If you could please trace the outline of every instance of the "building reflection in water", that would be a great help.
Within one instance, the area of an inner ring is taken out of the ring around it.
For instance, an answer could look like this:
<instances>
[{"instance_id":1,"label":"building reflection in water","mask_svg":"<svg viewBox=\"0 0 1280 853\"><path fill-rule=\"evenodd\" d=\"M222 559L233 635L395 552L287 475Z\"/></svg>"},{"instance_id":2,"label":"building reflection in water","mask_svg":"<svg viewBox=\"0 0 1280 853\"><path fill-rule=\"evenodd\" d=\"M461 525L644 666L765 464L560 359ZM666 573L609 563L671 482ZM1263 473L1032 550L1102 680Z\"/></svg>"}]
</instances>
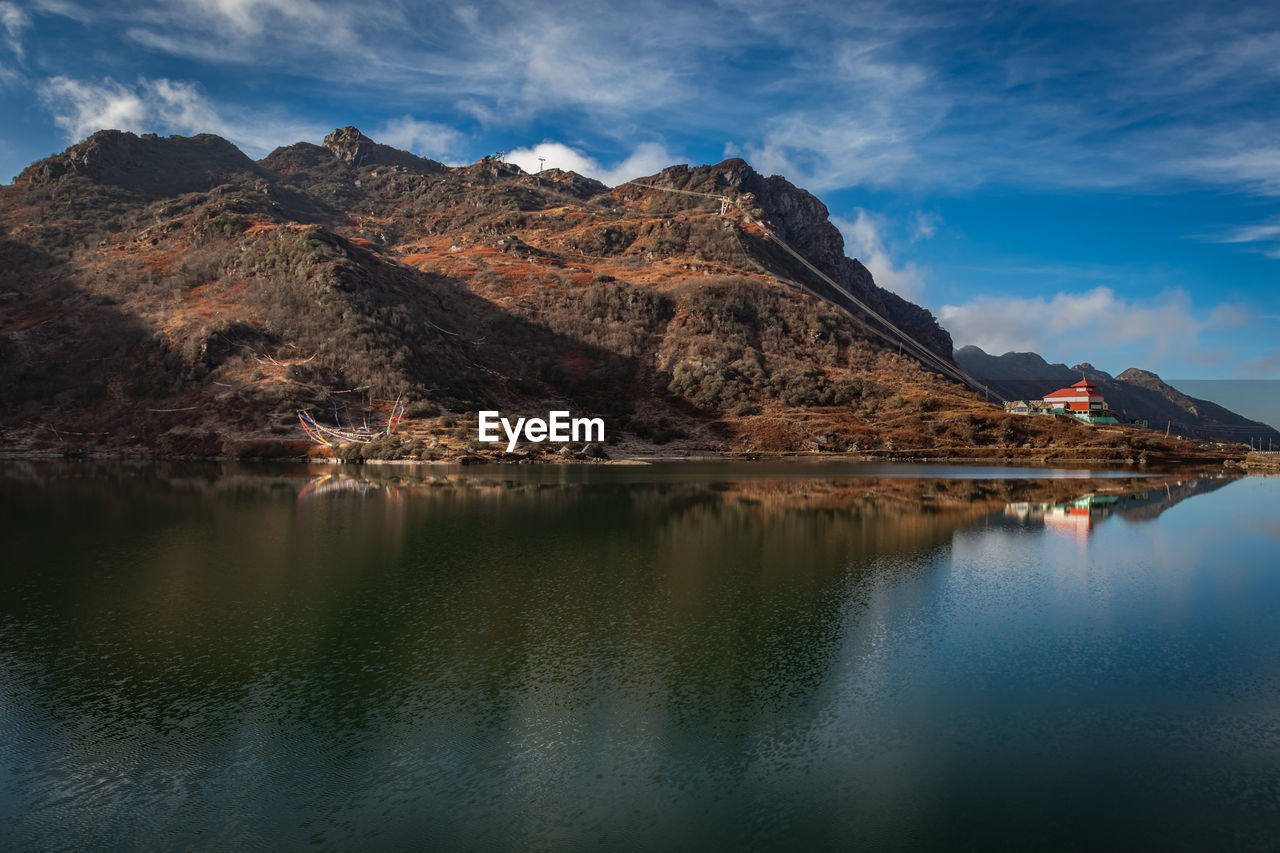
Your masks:
<instances>
[{"instance_id":1,"label":"building reflection in water","mask_svg":"<svg viewBox=\"0 0 1280 853\"><path fill-rule=\"evenodd\" d=\"M1023 501L1006 503L1003 514L1024 524L1038 524L1051 531L1079 541L1086 540L1101 523L1115 514L1136 523L1153 519L1174 505L1192 496L1221 488L1235 478L1225 474L1203 474L1197 477L1153 479L1147 488L1119 493L1091 492L1072 499L1043 502Z\"/></svg>"},{"instance_id":2,"label":"building reflection in water","mask_svg":"<svg viewBox=\"0 0 1280 853\"><path fill-rule=\"evenodd\" d=\"M1101 495L1089 494L1072 501L1063 503L1045 503L1035 504L1026 502L1010 503L1005 507L1005 515L1014 517L1022 521L1039 521L1046 529L1076 539L1086 539L1096 525L1109 516L1121 498L1114 495ZM1145 497L1145 492L1125 497Z\"/></svg>"}]
</instances>

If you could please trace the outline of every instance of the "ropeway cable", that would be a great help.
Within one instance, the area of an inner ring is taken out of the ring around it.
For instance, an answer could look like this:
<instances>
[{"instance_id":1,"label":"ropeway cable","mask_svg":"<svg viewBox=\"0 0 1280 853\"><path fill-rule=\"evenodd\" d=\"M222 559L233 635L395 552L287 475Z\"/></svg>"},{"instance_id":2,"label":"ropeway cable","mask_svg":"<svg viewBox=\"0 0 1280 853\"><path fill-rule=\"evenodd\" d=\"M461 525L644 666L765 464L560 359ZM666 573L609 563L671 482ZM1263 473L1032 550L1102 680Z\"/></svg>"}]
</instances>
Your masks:
<instances>
[{"instance_id":1,"label":"ropeway cable","mask_svg":"<svg viewBox=\"0 0 1280 853\"><path fill-rule=\"evenodd\" d=\"M893 332L896 338L872 326L847 308L797 282L792 282L806 292L840 309L863 328L874 333L890 343L907 344L918 361L974 389L990 394L990 389L944 359L891 322L811 263L792 247L766 227L764 234L803 264L806 268L863 311ZM640 187L674 193L714 199L729 204L734 203L725 194L715 194L669 188L635 182L630 182ZM744 216L749 224L755 222L743 211ZM1002 403L1007 402L997 394Z\"/></svg>"}]
</instances>

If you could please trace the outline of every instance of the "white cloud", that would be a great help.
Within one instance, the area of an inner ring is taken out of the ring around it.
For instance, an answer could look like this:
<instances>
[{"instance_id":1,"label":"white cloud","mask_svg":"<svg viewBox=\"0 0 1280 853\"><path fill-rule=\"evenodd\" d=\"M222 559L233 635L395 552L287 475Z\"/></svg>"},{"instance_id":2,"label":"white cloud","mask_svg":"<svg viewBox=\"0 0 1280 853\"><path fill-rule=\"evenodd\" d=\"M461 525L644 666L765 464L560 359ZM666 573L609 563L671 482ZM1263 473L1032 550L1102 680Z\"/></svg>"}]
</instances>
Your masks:
<instances>
[{"instance_id":1,"label":"white cloud","mask_svg":"<svg viewBox=\"0 0 1280 853\"><path fill-rule=\"evenodd\" d=\"M941 126L955 103L955 94L947 90L944 71L927 65L928 56L902 49L898 41L906 32L930 27L928 16L912 17L884 11L852 26L852 35L839 32L839 26L808 44L805 59L794 61L790 71L773 84L770 102L780 104L757 122L755 136L733 146L760 170L785 175L794 182L818 190L857 186L892 186L925 178L920 150L929 134Z\"/></svg>"},{"instance_id":2,"label":"white cloud","mask_svg":"<svg viewBox=\"0 0 1280 853\"><path fill-rule=\"evenodd\" d=\"M930 239L937 233L937 229L942 223L942 217L935 213L918 212L913 215L913 229L912 242Z\"/></svg>"},{"instance_id":3,"label":"white cloud","mask_svg":"<svg viewBox=\"0 0 1280 853\"><path fill-rule=\"evenodd\" d=\"M463 134L453 128L432 122L417 120L408 114L388 121L371 134L376 141L426 157L447 162L455 162L460 155L464 138Z\"/></svg>"},{"instance_id":4,"label":"white cloud","mask_svg":"<svg viewBox=\"0 0 1280 853\"><path fill-rule=\"evenodd\" d=\"M512 69L521 81L521 100L561 105L578 104L604 109L652 108L668 102L679 96L684 86L667 63L623 45L614 44L602 49L600 32L567 15L537 17L530 25L527 21L507 35L515 40L514 49L507 48L507 55L520 58L522 67ZM603 36L609 42L616 41L617 33L609 32Z\"/></svg>"},{"instance_id":5,"label":"white cloud","mask_svg":"<svg viewBox=\"0 0 1280 853\"><path fill-rule=\"evenodd\" d=\"M133 131L143 130L151 112L142 95L133 89L108 79L95 83L75 80L59 75L40 85L40 95L55 114L55 124L65 132L69 140L79 140L100 129L115 129Z\"/></svg>"},{"instance_id":6,"label":"white cloud","mask_svg":"<svg viewBox=\"0 0 1280 853\"><path fill-rule=\"evenodd\" d=\"M1280 20L1274 12L1251 8L1208 15L1178 8L1139 30L1106 16L1081 22L1101 37L1063 44L1056 28L1008 27L1013 9L967 20L919 6L912 13L886 14L859 27L851 38L838 19L811 64L797 67L778 89L795 96L769 120L757 123L733 146L762 168L780 172L817 189L857 186L965 186L1008 182L1032 187L1121 188L1178 185L1224 185L1263 195L1280 195L1280 114L1260 106L1274 102L1280 88ZM1062 7L1043 16L1068 20L1081 13ZM983 43L980 62L968 48Z\"/></svg>"},{"instance_id":7,"label":"white cloud","mask_svg":"<svg viewBox=\"0 0 1280 853\"><path fill-rule=\"evenodd\" d=\"M9 2L0 2L0 26L4 32L4 42L9 51L20 61L24 58L24 50L21 38L22 32L31 25L30 17L24 10Z\"/></svg>"},{"instance_id":8,"label":"white cloud","mask_svg":"<svg viewBox=\"0 0 1280 853\"><path fill-rule=\"evenodd\" d=\"M891 258L884 238L882 225L867 211L858 208L854 221L833 217L832 222L841 231L846 243L846 253L858 259L871 272L876 284L911 301L918 302L925 289L924 277L914 263L910 262L900 265ZM933 236L931 229L927 236Z\"/></svg>"},{"instance_id":9,"label":"white cloud","mask_svg":"<svg viewBox=\"0 0 1280 853\"><path fill-rule=\"evenodd\" d=\"M1208 143L1218 150L1208 155L1180 159L1171 165L1174 174L1227 185L1242 187L1260 195L1280 196L1280 147L1271 142L1280 128L1279 124L1263 127L1255 140L1255 133L1232 133L1232 137L1242 137L1236 141L1224 142L1216 139Z\"/></svg>"},{"instance_id":10,"label":"white cloud","mask_svg":"<svg viewBox=\"0 0 1280 853\"><path fill-rule=\"evenodd\" d=\"M761 140L728 149L738 152L763 174L782 174L794 183L819 191L859 185L883 187L898 184L917 158L912 146L913 133L893 121L858 115L833 115L824 110L786 113L769 122Z\"/></svg>"},{"instance_id":11,"label":"white cloud","mask_svg":"<svg viewBox=\"0 0 1280 853\"><path fill-rule=\"evenodd\" d=\"M606 171L599 179L611 187L638 178L654 174L681 160L671 153L664 145L654 142L646 142L638 145L630 155L615 167Z\"/></svg>"},{"instance_id":12,"label":"white cloud","mask_svg":"<svg viewBox=\"0 0 1280 853\"><path fill-rule=\"evenodd\" d=\"M1083 4L1063 4L1040 10L998 5L977 16L943 3L896 4L885 2L768 4L759 0L623 3L571 0L529 5L510 0L419 5L398 0L136 0L120 4L35 0L42 14L57 13L164 53L223 69L236 63L266 77L281 71L326 83L338 103L377 90L389 115L431 108L463 113L488 127L528 129L532 118L574 122L584 138L695 137L743 154L757 167L819 191L848 187L959 186L1004 182L1030 187L1109 188L1164 184L1221 186L1280 196L1280 114L1268 108L1280 90L1280 19L1273 5L1204 11L1178 5L1136 26L1131 15ZM10 0L0 1L21 30L24 13ZM1063 38L1083 28L1090 38Z\"/></svg>"},{"instance_id":13,"label":"white cloud","mask_svg":"<svg viewBox=\"0 0 1280 853\"><path fill-rule=\"evenodd\" d=\"M506 160L519 166L526 172L536 173L543 168L553 168L576 172L594 178L601 168L597 162L580 151L558 142L545 141L532 147L516 149L507 153Z\"/></svg>"},{"instance_id":14,"label":"white cloud","mask_svg":"<svg viewBox=\"0 0 1280 853\"><path fill-rule=\"evenodd\" d=\"M958 346L973 344L994 355L1012 351L1034 351L1051 358L1057 353L1085 353L1096 363L1119 353L1141 351L1145 364L1158 364L1173 356L1209 364L1223 354L1201 346L1201 333L1251 326L1256 312L1244 306L1224 302L1207 313L1195 309L1185 291L1175 290L1146 301L1121 298L1109 287L1099 287L1083 292L1060 292L1051 297L1005 297L981 296L962 305L944 305L938 312L939 321L950 333Z\"/></svg>"},{"instance_id":15,"label":"white cloud","mask_svg":"<svg viewBox=\"0 0 1280 853\"><path fill-rule=\"evenodd\" d=\"M1212 242L1231 244L1246 244L1249 251L1254 251L1272 258L1280 259L1280 222L1240 226L1220 234L1205 238Z\"/></svg>"},{"instance_id":16,"label":"white cloud","mask_svg":"<svg viewBox=\"0 0 1280 853\"><path fill-rule=\"evenodd\" d=\"M1280 239L1280 222L1270 224L1258 224L1239 227L1217 238L1217 242L1230 243L1241 243L1260 242Z\"/></svg>"},{"instance_id":17,"label":"white cloud","mask_svg":"<svg viewBox=\"0 0 1280 853\"><path fill-rule=\"evenodd\" d=\"M166 2L140 4L131 14L138 24L130 34L149 33L160 36L167 32L173 36L172 46L196 47L192 42L182 40L193 35L205 42L206 47L195 50L204 56L209 49L232 48L238 56L246 46L267 40L283 47L305 41L314 48L334 48L355 43L356 31L353 20L367 4L353 4L320 0L176 0ZM220 35L215 44L207 37L211 31Z\"/></svg>"},{"instance_id":18,"label":"white cloud","mask_svg":"<svg viewBox=\"0 0 1280 853\"><path fill-rule=\"evenodd\" d=\"M21 69L24 64L25 52L22 37L23 31L31 26L30 16L22 9L10 2L0 1L0 41L11 58L0 62L0 86L16 85L24 78Z\"/></svg>"},{"instance_id":19,"label":"white cloud","mask_svg":"<svg viewBox=\"0 0 1280 853\"><path fill-rule=\"evenodd\" d=\"M223 109L211 101L191 82L142 78L134 85L123 84L108 78L98 81L79 80L60 76L47 80L39 86L40 97L53 114L55 124L63 130L70 141L77 141L101 129L113 129L137 132L214 133L231 141L253 156L262 156L278 145L294 143L301 138L320 138L324 130L280 115L246 113L238 109Z\"/></svg>"},{"instance_id":20,"label":"white cloud","mask_svg":"<svg viewBox=\"0 0 1280 853\"><path fill-rule=\"evenodd\" d=\"M227 29L246 34L259 34L276 18L292 22L315 20L324 10L315 3L304 0L186 0L180 4L191 14L208 16L222 24L221 29Z\"/></svg>"},{"instance_id":21,"label":"white cloud","mask_svg":"<svg viewBox=\"0 0 1280 853\"><path fill-rule=\"evenodd\" d=\"M630 180L655 173L677 161L664 146L655 142L641 143L629 156L612 168L603 167L597 160L579 150L556 141L545 141L535 146L517 149L508 153L506 159L530 173L537 173L540 167L549 169L554 168L570 171L599 180L609 186L617 186ZM543 158L544 162L540 164L539 158Z\"/></svg>"},{"instance_id":22,"label":"white cloud","mask_svg":"<svg viewBox=\"0 0 1280 853\"><path fill-rule=\"evenodd\" d=\"M28 5L39 12L61 16L83 24L89 23L95 19L94 10L91 6L87 8L75 0L29 0Z\"/></svg>"},{"instance_id":23,"label":"white cloud","mask_svg":"<svg viewBox=\"0 0 1280 853\"><path fill-rule=\"evenodd\" d=\"M159 52L222 65L236 63L308 76L346 87L378 87L400 110L412 103L407 96L433 96L470 104L473 111L509 119L575 106L597 115L649 111L693 95L701 51L720 38L698 30L708 15L732 19L730 10L692 10L682 3L669 3L666 8L614 8L583 3L554 4L549 8L501 0L449 9L396 2L351 2L347 0L182 0L178 2L144 2L126 12L106 8L93 14L120 23L129 38Z\"/></svg>"}]
</instances>

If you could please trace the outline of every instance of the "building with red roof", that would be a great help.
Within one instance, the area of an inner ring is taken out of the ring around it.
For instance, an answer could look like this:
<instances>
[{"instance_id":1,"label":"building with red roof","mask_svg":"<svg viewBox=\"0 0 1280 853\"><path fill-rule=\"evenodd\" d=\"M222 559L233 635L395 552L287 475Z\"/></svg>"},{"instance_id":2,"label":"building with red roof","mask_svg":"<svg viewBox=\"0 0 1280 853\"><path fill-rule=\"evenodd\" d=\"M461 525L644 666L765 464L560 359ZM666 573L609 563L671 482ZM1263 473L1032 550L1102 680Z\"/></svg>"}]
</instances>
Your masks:
<instances>
[{"instance_id":1,"label":"building with red roof","mask_svg":"<svg viewBox=\"0 0 1280 853\"><path fill-rule=\"evenodd\" d=\"M1067 388L1063 388L1045 396L1043 400L1043 409L1050 413L1071 415L1087 423L1094 423L1119 424L1114 412L1107 407L1104 397L1097 390L1097 386L1085 379Z\"/></svg>"}]
</instances>

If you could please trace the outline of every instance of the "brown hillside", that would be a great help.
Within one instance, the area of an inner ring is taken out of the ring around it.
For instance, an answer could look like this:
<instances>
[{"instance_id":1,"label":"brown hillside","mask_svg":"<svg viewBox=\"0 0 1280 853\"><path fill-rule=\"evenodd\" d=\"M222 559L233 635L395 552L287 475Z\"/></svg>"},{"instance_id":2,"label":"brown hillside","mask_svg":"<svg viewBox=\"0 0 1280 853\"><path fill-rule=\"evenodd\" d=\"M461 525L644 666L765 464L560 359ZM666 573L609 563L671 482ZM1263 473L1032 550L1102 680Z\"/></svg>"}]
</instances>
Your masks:
<instances>
[{"instance_id":1,"label":"brown hillside","mask_svg":"<svg viewBox=\"0 0 1280 853\"><path fill-rule=\"evenodd\" d=\"M822 202L779 177L764 178L739 159L695 168L680 165L617 189L556 169L535 176L491 159L456 169L375 143L352 128L340 128L318 146L299 142L254 163L218 137L162 138L106 131L29 168L0 192L0 427L10 450L102 449L209 455L308 452L295 413L354 419L379 416L397 396L410 403L403 434L414 441L385 452L437 457L473 448L475 412L490 407L525 416L560 407L606 419L609 442L628 452L854 452L909 456L1154 458L1188 450L1136 431L1095 429L1050 419L1013 419L864 329L843 289L950 363L951 340L927 311L877 287L864 266L849 258ZM787 242L838 286L823 281L786 253L769 234ZM732 198L724 216L717 199L688 193Z\"/></svg>"}]
</instances>

